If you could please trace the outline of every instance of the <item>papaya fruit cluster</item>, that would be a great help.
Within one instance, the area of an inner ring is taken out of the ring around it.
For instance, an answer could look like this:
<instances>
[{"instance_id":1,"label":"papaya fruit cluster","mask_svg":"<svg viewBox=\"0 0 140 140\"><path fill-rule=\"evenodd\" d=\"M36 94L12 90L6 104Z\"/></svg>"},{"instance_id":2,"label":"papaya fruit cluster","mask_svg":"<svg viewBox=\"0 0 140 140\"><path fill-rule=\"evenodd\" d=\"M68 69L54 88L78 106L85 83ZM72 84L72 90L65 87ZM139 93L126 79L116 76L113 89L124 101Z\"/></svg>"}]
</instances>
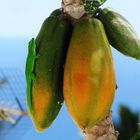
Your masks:
<instances>
[{"instance_id":1,"label":"papaya fruit cluster","mask_svg":"<svg viewBox=\"0 0 140 140\"><path fill-rule=\"evenodd\" d=\"M116 11L110 8L106 8L102 10L99 10L94 17L90 17L84 16L76 20L70 20L68 16L61 11L60 9L56 10L45 20L37 37L29 42L28 53L26 64L26 68L27 96L27 104L29 113L35 126L38 131L42 131L50 126L58 114L62 106L64 99L66 104L68 111L73 119L80 128L83 129L89 128L100 121L108 112L113 102L116 84L115 74L112 55L110 45L111 45L119 51L124 54L140 60L140 42L134 30L128 21Z\"/></svg>"}]
</instances>

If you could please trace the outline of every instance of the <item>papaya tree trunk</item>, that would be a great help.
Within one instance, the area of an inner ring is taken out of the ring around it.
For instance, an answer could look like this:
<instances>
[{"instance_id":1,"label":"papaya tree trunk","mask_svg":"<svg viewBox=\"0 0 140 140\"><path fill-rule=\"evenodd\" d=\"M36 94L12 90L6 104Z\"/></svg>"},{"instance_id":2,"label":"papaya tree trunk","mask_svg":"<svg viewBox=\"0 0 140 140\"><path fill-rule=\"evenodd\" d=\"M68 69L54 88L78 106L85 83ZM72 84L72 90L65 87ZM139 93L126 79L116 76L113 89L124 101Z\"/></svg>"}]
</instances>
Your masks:
<instances>
[{"instance_id":1,"label":"papaya tree trunk","mask_svg":"<svg viewBox=\"0 0 140 140\"><path fill-rule=\"evenodd\" d=\"M110 111L104 119L97 124L95 125L91 128L84 131L84 136L85 140L117 140L118 135L118 131L115 131L112 120L112 112Z\"/></svg>"},{"instance_id":2,"label":"papaya tree trunk","mask_svg":"<svg viewBox=\"0 0 140 140\"><path fill-rule=\"evenodd\" d=\"M99 123L95 125L90 129L86 129L83 133L84 139L87 140L117 140L118 134L118 133L119 132L115 131L114 126L112 120L112 112L110 111L104 119ZM81 17L85 14L85 11L84 6L82 0L62 0L62 8L63 12L71 16L71 17L75 19L79 19Z\"/></svg>"}]
</instances>

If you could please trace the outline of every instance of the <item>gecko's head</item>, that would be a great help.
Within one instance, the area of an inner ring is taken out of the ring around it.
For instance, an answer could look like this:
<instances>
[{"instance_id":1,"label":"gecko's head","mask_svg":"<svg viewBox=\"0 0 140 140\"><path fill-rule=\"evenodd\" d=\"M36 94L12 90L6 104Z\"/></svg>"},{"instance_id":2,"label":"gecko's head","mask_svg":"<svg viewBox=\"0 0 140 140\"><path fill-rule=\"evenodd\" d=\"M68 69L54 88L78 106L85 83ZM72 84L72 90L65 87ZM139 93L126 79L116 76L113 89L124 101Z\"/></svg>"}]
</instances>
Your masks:
<instances>
[{"instance_id":1,"label":"gecko's head","mask_svg":"<svg viewBox=\"0 0 140 140\"><path fill-rule=\"evenodd\" d=\"M35 40L33 37L29 43L28 49L28 53L29 52L34 55L36 52L35 51L36 47Z\"/></svg>"}]
</instances>

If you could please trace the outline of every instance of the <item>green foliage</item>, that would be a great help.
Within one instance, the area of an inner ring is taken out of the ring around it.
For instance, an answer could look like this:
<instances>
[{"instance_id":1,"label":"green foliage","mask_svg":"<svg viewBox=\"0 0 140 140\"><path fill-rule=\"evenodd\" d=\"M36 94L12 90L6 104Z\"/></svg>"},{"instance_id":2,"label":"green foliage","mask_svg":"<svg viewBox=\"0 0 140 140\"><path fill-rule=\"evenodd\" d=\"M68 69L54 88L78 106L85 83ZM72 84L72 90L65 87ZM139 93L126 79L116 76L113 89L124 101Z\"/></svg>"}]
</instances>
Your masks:
<instances>
[{"instance_id":1,"label":"green foliage","mask_svg":"<svg viewBox=\"0 0 140 140\"><path fill-rule=\"evenodd\" d=\"M133 140L140 140L140 126L138 130L132 139Z\"/></svg>"},{"instance_id":2,"label":"green foliage","mask_svg":"<svg viewBox=\"0 0 140 140\"><path fill-rule=\"evenodd\" d=\"M107 0L83 0L84 6L86 11L89 16L90 16L94 15L95 11Z\"/></svg>"},{"instance_id":3,"label":"green foliage","mask_svg":"<svg viewBox=\"0 0 140 140\"><path fill-rule=\"evenodd\" d=\"M118 140L129 140L133 137L136 132L138 128L139 117L138 114L139 113L133 112L127 107L123 105L122 106L121 104L119 113L120 117L120 121L119 124L115 124L116 129L118 130L120 134L119 133L119 137ZM132 139L135 140L139 140L137 139Z\"/></svg>"}]
</instances>

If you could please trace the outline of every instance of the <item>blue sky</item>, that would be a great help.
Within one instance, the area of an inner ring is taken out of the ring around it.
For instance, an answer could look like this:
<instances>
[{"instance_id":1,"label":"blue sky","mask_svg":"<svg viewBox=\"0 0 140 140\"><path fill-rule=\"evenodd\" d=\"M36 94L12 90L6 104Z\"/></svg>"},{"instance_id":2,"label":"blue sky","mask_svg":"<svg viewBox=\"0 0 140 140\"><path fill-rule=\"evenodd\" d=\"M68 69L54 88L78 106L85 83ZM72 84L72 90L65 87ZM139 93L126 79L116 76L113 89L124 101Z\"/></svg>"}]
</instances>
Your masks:
<instances>
[{"instance_id":1,"label":"blue sky","mask_svg":"<svg viewBox=\"0 0 140 140\"><path fill-rule=\"evenodd\" d=\"M5 1L0 0L1 4L0 5L0 67L16 67L22 69L24 72L26 58L27 54L27 44L30 38L35 37L38 33L42 23L48 16L53 10L61 6L61 1L59 0L48 1L46 0L4 0ZM140 93L140 86L139 82L140 76L140 62L125 56L121 54L116 50L112 49L117 80L118 85L119 89L116 91L116 96L113 105L113 112L114 118L117 117L117 113L118 105L121 103L125 104L129 106L134 110L139 110L140 106L139 101ZM23 140L55 140L59 139L64 140L83 140L80 136L80 132L68 114L64 105L59 115L51 127L43 133L37 133L33 128L29 130L27 134L21 138ZM108 0L102 7L112 7L116 9L129 20L140 37L140 20L139 15L140 11L139 4L140 6L140 1L136 0L127 1L117 0Z\"/></svg>"}]
</instances>

